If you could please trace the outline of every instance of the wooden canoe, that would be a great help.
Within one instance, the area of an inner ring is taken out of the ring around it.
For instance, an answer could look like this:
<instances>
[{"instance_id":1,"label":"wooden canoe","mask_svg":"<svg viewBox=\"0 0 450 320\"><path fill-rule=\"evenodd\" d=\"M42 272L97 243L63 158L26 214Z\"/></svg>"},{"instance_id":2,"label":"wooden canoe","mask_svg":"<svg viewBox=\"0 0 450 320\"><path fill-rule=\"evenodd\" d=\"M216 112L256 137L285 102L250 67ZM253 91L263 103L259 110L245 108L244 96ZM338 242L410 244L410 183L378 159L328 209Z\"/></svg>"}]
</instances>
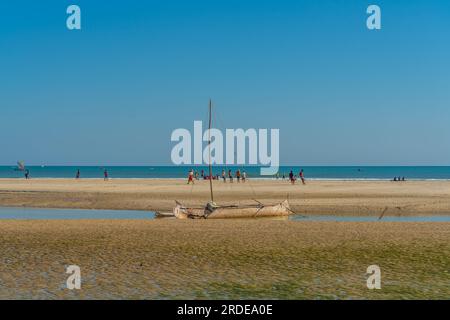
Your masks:
<instances>
[{"instance_id":1,"label":"wooden canoe","mask_svg":"<svg viewBox=\"0 0 450 320\"><path fill-rule=\"evenodd\" d=\"M230 206L219 206L210 202L203 208L199 207L195 208L190 208L182 205L181 203L177 202L173 212L174 216L179 219L217 219L240 218L281 217L285 217L294 214L290 208L288 200L282 202L274 205L264 205L260 203L256 205Z\"/></svg>"}]
</instances>

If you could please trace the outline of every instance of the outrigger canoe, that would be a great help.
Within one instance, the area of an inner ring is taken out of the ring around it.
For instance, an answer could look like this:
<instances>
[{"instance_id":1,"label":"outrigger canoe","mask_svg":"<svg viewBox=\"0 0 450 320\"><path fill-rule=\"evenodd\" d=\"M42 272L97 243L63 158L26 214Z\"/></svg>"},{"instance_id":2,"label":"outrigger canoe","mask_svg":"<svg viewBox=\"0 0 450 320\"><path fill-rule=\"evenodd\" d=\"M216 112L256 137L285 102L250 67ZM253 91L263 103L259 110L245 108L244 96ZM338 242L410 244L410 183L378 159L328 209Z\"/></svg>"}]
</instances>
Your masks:
<instances>
[{"instance_id":1,"label":"outrigger canoe","mask_svg":"<svg viewBox=\"0 0 450 320\"><path fill-rule=\"evenodd\" d=\"M212 179L211 150L210 146L211 142L212 108L212 103L210 99L209 104L209 136L208 140L209 154L209 180L211 197L209 202L203 207L194 208L185 206L176 200L176 205L173 210L173 216L179 219L215 219L238 218L274 217L284 217L295 214L290 208L288 200L282 202L274 205L265 205L260 202L255 200L258 203L254 205L232 205L222 206L218 205L214 202L213 185ZM169 216L166 214L157 214L158 217Z\"/></svg>"},{"instance_id":2,"label":"outrigger canoe","mask_svg":"<svg viewBox=\"0 0 450 320\"><path fill-rule=\"evenodd\" d=\"M176 205L173 210L173 215L179 219L216 219L239 218L275 217L283 217L295 214L290 208L288 200L286 200L278 204L272 205L265 205L259 202L254 205L242 205L240 206L236 205L220 206L212 202L208 202L204 208L192 208L182 205L180 202L176 201Z\"/></svg>"}]
</instances>

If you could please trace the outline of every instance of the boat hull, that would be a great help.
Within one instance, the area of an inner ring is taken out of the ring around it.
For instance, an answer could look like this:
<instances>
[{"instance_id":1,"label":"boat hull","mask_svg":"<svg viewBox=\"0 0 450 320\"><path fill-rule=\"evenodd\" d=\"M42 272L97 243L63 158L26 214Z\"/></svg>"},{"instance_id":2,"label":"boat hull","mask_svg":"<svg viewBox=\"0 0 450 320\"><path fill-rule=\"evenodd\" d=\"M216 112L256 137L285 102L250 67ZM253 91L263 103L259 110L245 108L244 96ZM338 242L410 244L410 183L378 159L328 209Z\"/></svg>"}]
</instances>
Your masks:
<instances>
[{"instance_id":1,"label":"boat hull","mask_svg":"<svg viewBox=\"0 0 450 320\"><path fill-rule=\"evenodd\" d=\"M242 218L252 218L275 217L286 217L293 214L291 209L287 200L275 205L270 205L266 206L262 205L254 206L244 206L240 207L238 206L218 207L211 211L209 208L202 209L188 208L178 203L177 204L173 211L175 217L179 219L219 219Z\"/></svg>"}]
</instances>

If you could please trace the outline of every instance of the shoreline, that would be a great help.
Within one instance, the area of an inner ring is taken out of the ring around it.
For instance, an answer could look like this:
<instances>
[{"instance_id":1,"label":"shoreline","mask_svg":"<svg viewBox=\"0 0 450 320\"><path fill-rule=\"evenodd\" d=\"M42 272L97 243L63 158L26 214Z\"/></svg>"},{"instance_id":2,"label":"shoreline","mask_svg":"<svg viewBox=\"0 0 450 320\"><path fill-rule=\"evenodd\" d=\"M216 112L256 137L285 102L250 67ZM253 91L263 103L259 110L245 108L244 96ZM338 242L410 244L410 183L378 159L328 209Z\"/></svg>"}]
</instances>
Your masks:
<instances>
[{"instance_id":1,"label":"shoreline","mask_svg":"<svg viewBox=\"0 0 450 320\"><path fill-rule=\"evenodd\" d=\"M450 179L444 178L411 178L404 181L395 181L391 179L385 178L307 178L306 181L351 181L362 181L360 182L369 181L396 182L407 182L430 181L450 181ZM187 177L119 177L109 177L109 180L164 180L169 181L174 180L183 181L187 181ZM32 177L28 180L77 180L73 177ZM258 177L252 177L247 180L256 181L272 181L289 182L288 178L282 179ZM1 177L0 181L7 181L12 180L16 181L25 180L23 177ZM101 177L84 177L79 180L95 180L102 181L105 179ZM195 180L198 181L210 181L205 179ZM212 180L222 182L221 178L218 180ZM298 177L296 181L298 184Z\"/></svg>"},{"instance_id":2,"label":"shoreline","mask_svg":"<svg viewBox=\"0 0 450 320\"><path fill-rule=\"evenodd\" d=\"M326 181L308 180L306 185L297 184L291 185L288 181L278 180L251 180L243 183L224 183L220 181L214 181L215 201L220 204L243 204L254 203L253 198L266 204L276 203L284 200L288 197L292 208L296 213L310 215L348 215L379 216L384 210L386 216L399 215L450 215L450 181L408 181L395 183L391 181ZM0 207L55 208L129 210L171 212L176 200L188 205L205 204L209 199L209 180L198 180L194 185L186 185L186 179L112 179L108 181L101 179L36 179L27 180L21 179L0 179Z\"/></svg>"}]
</instances>

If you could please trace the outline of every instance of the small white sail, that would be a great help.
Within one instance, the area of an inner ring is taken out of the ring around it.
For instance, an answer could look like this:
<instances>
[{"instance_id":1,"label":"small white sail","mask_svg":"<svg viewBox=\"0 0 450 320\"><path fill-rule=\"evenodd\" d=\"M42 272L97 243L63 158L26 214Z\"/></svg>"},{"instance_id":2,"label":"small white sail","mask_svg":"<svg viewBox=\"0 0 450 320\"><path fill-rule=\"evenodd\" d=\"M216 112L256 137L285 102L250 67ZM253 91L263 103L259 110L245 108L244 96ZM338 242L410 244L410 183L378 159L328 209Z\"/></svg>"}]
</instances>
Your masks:
<instances>
[{"instance_id":1,"label":"small white sail","mask_svg":"<svg viewBox=\"0 0 450 320\"><path fill-rule=\"evenodd\" d=\"M23 161L18 161L17 164L17 169L20 171L24 171L25 169L25 165Z\"/></svg>"}]
</instances>

